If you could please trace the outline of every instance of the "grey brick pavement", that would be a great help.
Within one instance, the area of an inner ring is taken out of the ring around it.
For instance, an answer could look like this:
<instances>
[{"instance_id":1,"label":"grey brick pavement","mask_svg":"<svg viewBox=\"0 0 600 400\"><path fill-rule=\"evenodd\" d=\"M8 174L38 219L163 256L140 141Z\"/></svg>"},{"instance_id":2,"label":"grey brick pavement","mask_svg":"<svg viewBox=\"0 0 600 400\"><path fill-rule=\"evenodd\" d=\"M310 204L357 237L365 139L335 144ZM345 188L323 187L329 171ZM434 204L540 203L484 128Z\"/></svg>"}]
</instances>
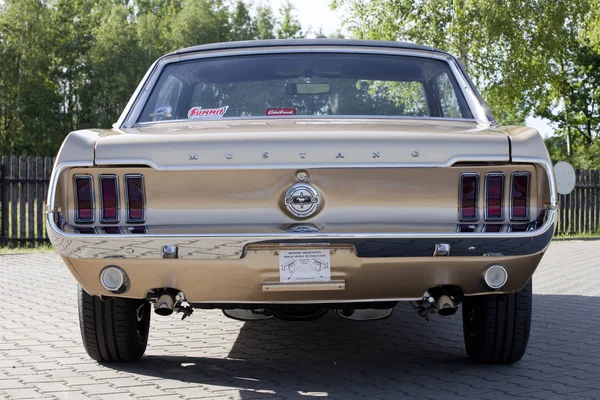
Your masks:
<instances>
[{"instance_id":1,"label":"grey brick pavement","mask_svg":"<svg viewBox=\"0 0 600 400\"><path fill-rule=\"evenodd\" d=\"M216 311L197 311L190 319L181 322L178 317L153 317L150 341L146 356L138 363L104 366L89 359L81 345L76 306L76 283L56 254L0 255L0 398L97 399L282 399L328 398L341 400L419 398L423 399L506 398L551 399L600 398L600 242L590 241L553 242L534 279L534 319L528 353L520 363L512 366L481 366L470 363L464 352L460 315L446 318L434 316L429 323L417 316L408 305L399 305L390 319L365 323L344 321L332 315L307 323L274 322L246 323L229 320Z\"/></svg>"}]
</instances>

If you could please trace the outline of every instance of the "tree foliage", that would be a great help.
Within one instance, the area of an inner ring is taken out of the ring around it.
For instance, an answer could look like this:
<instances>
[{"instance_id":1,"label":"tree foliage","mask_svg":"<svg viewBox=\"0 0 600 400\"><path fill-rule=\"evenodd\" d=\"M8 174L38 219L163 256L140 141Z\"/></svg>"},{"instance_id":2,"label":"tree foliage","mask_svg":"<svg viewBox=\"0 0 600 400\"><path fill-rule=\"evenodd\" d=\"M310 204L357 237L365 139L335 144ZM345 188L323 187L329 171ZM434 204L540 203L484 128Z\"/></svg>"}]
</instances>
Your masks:
<instances>
[{"instance_id":1,"label":"tree foliage","mask_svg":"<svg viewBox=\"0 0 600 400\"><path fill-rule=\"evenodd\" d=\"M497 119L503 123L523 123L527 115L546 117L555 124L558 134L568 139L553 144L564 143L568 156L579 159L575 152L585 152L598 142L600 113L599 106L600 69L598 62L600 55L600 0L557 0L551 1L529 0L501 1L489 0L332 0L332 7L345 9L345 23L356 38L410 41L433 46L456 55L474 79ZM583 158L593 158L591 153ZM600 168L600 160L595 163Z\"/></svg>"},{"instance_id":2,"label":"tree foliage","mask_svg":"<svg viewBox=\"0 0 600 400\"><path fill-rule=\"evenodd\" d=\"M108 128L116 121L146 70L159 57L178 48L220 41L302 37L302 30L289 2L275 15L268 6L253 7L248 1L218 0L6 0L0 3L0 154L54 155L68 131L85 128Z\"/></svg>"}]
</instances>

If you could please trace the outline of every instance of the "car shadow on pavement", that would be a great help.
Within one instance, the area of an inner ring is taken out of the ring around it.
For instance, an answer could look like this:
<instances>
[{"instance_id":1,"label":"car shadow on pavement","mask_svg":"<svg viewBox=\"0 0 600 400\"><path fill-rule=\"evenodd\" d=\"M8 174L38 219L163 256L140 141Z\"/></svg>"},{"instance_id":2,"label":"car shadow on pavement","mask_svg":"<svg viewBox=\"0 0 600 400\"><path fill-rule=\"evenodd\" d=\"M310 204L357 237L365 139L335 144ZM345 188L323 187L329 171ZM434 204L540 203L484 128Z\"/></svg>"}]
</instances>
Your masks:
<instances>
[{"instance_id":1,"label":"car shadow on pavement","mask_svg":"<svg viewBox=\"0 0 600 400\"><path fill-rule=\"evenodd\" d=\"M422 320L408 304L400 304L389 319L370 322L343 321L332 312L319 320L307 322L287 322L274 320L244 323L229 354L219 353L219 348L206 348L187 356L148 355L136 363L110 366L127 372L205 385L213 392L238 390L240 398L306 398L310 396L345 399L363 396L370 398L397 398L401 395L424 397L432 395L484 397L496 394L550 397L554 394L581 393L600 393L597 372L600 368L600 347L596 343L596 336L600 329L600 297L554 295L534 295L534 315L528 351L522 361L511 366L476 365L468 359L464 350L461 312L452 317L432 316L431 321ZM182 341L195 339L181 337Z\"/></svg>"}]
</instances>

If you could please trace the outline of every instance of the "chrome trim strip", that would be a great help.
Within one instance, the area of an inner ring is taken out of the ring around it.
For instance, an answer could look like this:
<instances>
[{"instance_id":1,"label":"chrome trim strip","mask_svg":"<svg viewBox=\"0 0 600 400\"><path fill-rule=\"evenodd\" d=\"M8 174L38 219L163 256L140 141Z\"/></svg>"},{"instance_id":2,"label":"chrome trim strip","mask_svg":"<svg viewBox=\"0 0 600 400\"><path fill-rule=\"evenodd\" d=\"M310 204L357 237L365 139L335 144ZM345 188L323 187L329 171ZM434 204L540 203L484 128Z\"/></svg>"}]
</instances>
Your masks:
<instances>
[{"instance_id":1,"label":"chrome trim strip","mask_svg":"<svg viewBox=\"0 0 600 400\"><path fill-rule=\"evenodd\" d=\"M558 200L556 188L556 184L553 167L551 163L546 160L537 158L529 157L512 157L512 163L535 164L542 166L546 173L549 182L550 194L550 203L548 208L552 210L557 209L558 205Z\"/></svg>"},{"instance_id":2,"label":"chrome trim strip","mask_svg":"<svg viewBox=\"0 0 600 400\"><path fill-rule=\"evenodd\" d=\"M243 304L245 305L258 304L262 305L267 304L321 304L356 303L386 302L392 302L396 301L401 302L418 301L424 299L421 297L417 298L395 298L373 299L338 300L321 300L299 301L254 301L248 302L236 300L237 301L194 301L189 303L193 306L196 304Z\"/></svg>"},{"instance_id":3,"label":"chrome trim strip","mask_svg":"<svg viewBox=\"0 0 600 400\"><path fill-rule=\"evenodd\" d=\"M517 238L538 236L551 228L556 218L557 210L548 210L548 218L540 228L532 232L523 232L513 235L508 235L504 233L485 233L477 232L456 234L455 232L383 232L361 233L330 233L326 232L312 233L242 233L230 234L226 233L172 234L149 234L136 237L112 235L96 235L86 237L97 239L111 239L120 238L137 239L144 241L155 239L164 240L171 238L206 239L251 239L251 242L281 240L326 239L372 239L395 238L401 239L416 238L452 238L456 239L473 238ZM55 212L47 211L47 221L50 227L60 236L67 239L85 239L86 235L73 234L62 231L53 220Z\"/></svg>"},{"instance_id":4,"label":"chrome trim strip","mask_svg":"<svg viewBox=\"0 0 600 400\"><path fill-rule=\"evenodd\" d=\"M98 176L100 201L100 223L108 223L112 224L120 222L120 200L119 179L116 174L102 174ZM104 215L104 207L102 179L115 179L116 206L116 219L106 219Z\"/></svg>"},{"instance_id":5,"label":"chrome trim strip","mask_svg":"<svg viewBox=\"0 0 600 400\"><path fill-rule=\"evenodd\" d=\"M296 282L292 283L278 282L262 282L262 292L279 292L302 291L324 291L345 290L345 280L333 280L325 282Z\"/></svg>"},{"instance_id":6,"label":"chrome trim strip","mask_svg":"<svg viewBox=\"0 0 600 400\"><path fill-rule=\"evenodd\" d=\"M144 77L115 125L122 129L134 126L155 84L166 65L176 62L198 59L247 55L309 53L343 53L388 55L417 57L441 60L447 62L476 121L481 124L491 125L482 107L452 56L446 54L423 50L392 49L374 48L366 46L339 46L315 47L309 45L305 47L290 47L286 46L263 48L249 48L233 50L229 49L209 51L200 51L196 53L174 54L164 56L155 62Z\"/></svg>"},{"instance_id":7,"label":"chrome trim strip","mask_svg":"<svg viewBox=\"0 0 600 400\"><path fill-rule=\"evenodd\" d=\"M458 209L459 213L459 221L464 222L475 222L479 221L480 217L479 212L479 202L480 180L480 176L478 172L468 172L460 174L459 183ZM474 202L475 212L475 216L472 218L465 218L463 215L463 210L462 206L463 200L462 196L463 192L463 177L475 177L475 185L476 185Z\"/></svg>"},{"instance_id":8,"label":"chrome trim strip","mask_svg":"<svg viewBox=\"0 0 600 400\"><path fill-rule=\"evenodd\" d=\"M381 239L393 239L410 241L412 243L419 239L434 240L439 243L448 241L454 243L453 248L457 245L457 240L465 243L471 240L489 240L490 244L499 243L506 243L505 239L517 239L528 243L542 237L553 233L558 210L548 210L548 217L541 227L535 231L496 233L475 232L469 233L439 232L416 232L330 233L291 233L279 232L275 233L207 234L154 234L138 235L124 234L120 235L99 233L94 235L63 232L55 223L55 212L47 212L47 230L49 238L59 254L72 258L92 259L108 257L162 259L161 249L165 245L177 245L180 251L178 256L185 259L236 259L243 257L246 246L257 242L281 242L315 240L326 242L332 240L343 241ZM433 249L433 243L427 253Z\"/></svg>"},{"instance_id":9,"label":"chrome trim strip","mask_svg":"<svg viewBox=\"0 0 600 400\"><path fill-rule=\"evenodd\" d=\"M149 160L137 159L96 159L96 165L138 165L149 166L158 171L220 170L262 170L283 169L287 170L308 169L351 168L439 168L450 167L457 163L464 162L499 162L510 163L508 156L495 157L485 156L469 156L468 158L458 157L454 157L444 163L389 163L383 162L361 163L336 162L324 164L324 163L317 164L308 162L304 163L272 164L216 164L194 165L185 164L179 165L160 166Z\"/></svg>"},{"instance_id":10,"label":"chrome trim strip","mask_svg":"<svg viewBox=\"0 0 600 400\"><path fill-rule=\"evenodd\" d=\"M95 197L94 184L92 175L88 174L78 174L72 176L73 184L74 195L74 199L75 223L93 223L95 220ZM79 214L80 213L79 204L79 199L77 181L81 179L88 180L90 188L90 200L91 214L90 219L82 219Z\"/></svg>"},{"instance_id":11,"label":"chrome trim strip","mask_svg":"<svg viewBox=\"0 0 600 400\"><path fill-rule=\"evenodd\" d=\"M486 221L502 221L505 219L504 210L504 201L505 187L506 181L504 172L490 172L485 175L484 190L484 217ZM489 217L488 212L488 178L497 176L501 177L502 181L501 185L500 204L500 217Z\"/></svg>"},{"instance_id":12,"label":"chrome trim strip","mask_svg":"<svg viewBox=\"0 0 600 400\"><path fill-rule=\"evenodd\" d=\"M140 174L125 174L124 177L124 187L126 207L126 221L129 225L129 223L144 223L146 215L146 199L144 177ZM129 189L128 180L132 178L136 179L139 178L140 180L140 187L142 203L142 215L141 219L134 219L130 218Z\"/></svg>"},{"instance_id":13,"label":"chrome trim strip","mask_svg":"<svg viewBox=\"0 0 600 400\"><path fill-rule=\"evenodd\" d=\"M511 175L511 180L510 203L509 209L510 215L510 221L530 221L530 205L531 183L531 174L528 172L512 172ZM515 176L525 176L527 179L527 183L526 204L525 208L526 212L526 217L513 217L513 203L514 181Z\"/></svg>"},{"instance_id":14,"label":"chrome trim strip","mask_svg":"<svg viewBox=\"0 0 600 400\"><path fill-rule=\"evenodd\" d=\"M55 164L50 178L49 185L47 201L47 210L55 210L55 196L57 184L57 180L65 169L70 168L86 167L90 167L94 165L94 160L85 160L87 161L64 162L59 164Z\"/></svg>"}]
</instances>

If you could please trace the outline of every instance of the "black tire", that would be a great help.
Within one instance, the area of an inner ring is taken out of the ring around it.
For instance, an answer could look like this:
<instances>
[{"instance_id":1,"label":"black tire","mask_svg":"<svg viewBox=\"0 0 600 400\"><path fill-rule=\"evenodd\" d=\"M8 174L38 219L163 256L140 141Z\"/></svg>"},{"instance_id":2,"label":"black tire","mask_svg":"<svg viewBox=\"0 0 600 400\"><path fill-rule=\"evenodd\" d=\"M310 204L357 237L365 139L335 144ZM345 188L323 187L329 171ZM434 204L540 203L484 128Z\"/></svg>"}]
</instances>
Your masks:
<instances>
[{"instance_id":1,"label":"black tire","mask_svg":"<svg viewBox=\"0 0 600 400\"><path fill-rule=\"evenodd\" d=\"M532 308L532 281L530 280L520 292L504 295L488 295L468 297L463 301L463 325L465 346L468 356L477 363L496 364L509 364L519 361L525 353L530 335Z\"/></svg>"},{"instance_id":2,"label":"black tire","mask_svg":"<svg viewBox=\"0 0 600 400\"><path fill-rule=\"evenodd\" d=\"M144 354L147 345L150 323L151 307L149 303L143 300L108 297L90 296L83 288L78 287L79 321L84 348L91 358L100 362L129 362L137 360Z\"/></svg>"}]
</instances>

